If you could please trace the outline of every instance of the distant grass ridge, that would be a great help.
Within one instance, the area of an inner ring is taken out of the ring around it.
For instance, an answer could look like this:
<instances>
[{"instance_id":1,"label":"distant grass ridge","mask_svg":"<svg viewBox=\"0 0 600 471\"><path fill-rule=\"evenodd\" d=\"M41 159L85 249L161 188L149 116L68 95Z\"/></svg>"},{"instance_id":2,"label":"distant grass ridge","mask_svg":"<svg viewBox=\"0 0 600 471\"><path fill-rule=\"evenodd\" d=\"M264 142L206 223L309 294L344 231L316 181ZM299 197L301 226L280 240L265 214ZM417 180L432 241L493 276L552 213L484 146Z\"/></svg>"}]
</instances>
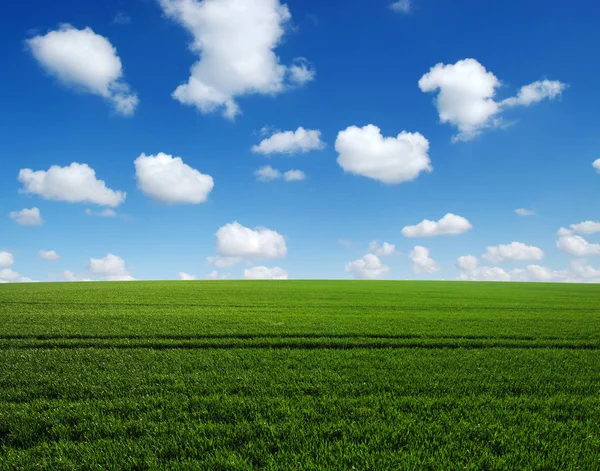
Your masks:
<instances>
[{"instance_id":1,"label":"distant grass ridge","mask_svg":"<svg viewBox=\"0 0 600 471\"><path fill-rule=\"evenodd\" d=\"M247 470L405 469L409 470L600 469L600 287L594 285L501 283L304 281L215 281L199 282L59 283L0 285L0 469Z\"/></svg>"}]
</instances>

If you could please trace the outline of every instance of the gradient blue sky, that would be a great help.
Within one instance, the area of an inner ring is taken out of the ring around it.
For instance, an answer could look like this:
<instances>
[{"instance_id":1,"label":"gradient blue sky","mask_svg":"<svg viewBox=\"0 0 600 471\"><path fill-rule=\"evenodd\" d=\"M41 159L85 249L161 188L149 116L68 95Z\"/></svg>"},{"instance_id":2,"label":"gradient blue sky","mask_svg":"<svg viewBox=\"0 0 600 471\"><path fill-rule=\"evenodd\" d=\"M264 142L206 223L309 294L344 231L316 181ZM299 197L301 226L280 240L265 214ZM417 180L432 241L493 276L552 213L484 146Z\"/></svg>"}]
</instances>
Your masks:
<instances>
[{"instance_id":1,"label":"gradient blue sky","mask_svg":"<svg viewBox=\"0 0 600 471\"><path fill-rule=\"evenodd\" d=\"M123 259L128 273L137 279L176 279L181 271L201 279L214 270L238 279L252 266L281 267L292 278L351 278L355 275L346 264L365 256L372 240L395 244L398 254L377 259L390 270L374 271L377 277L396 279L422 278L455 279L463 272L456 265L457 256L475 255L483 266L500 267L507 273L533 265L551 269L548 281L595 281L600 278L599 249L600 231L572 232L558 249L558 228L598 219L600 176L592 164L600 155L599 117L595 105L600 102L598 50L600 6L597 2L536 1L413 0L406 12L390 8L391 0L289 0L285 3L291 16L273 50L281 64L290 65L296 57L305 57L315 79L275 94L241 94L235 98L242 112L231 121L217 111L206 113L173 99L172 92L190 77L190 68L203 54L189 50L192 36L175 17L165 14L165 4L178 5L182 0L35 1L29 0L8 5L0 30L0 50L4 63L0 102L0 133L4 150L0 175L0 251L12 253L15 262L4 267L34 280L62 279L66 270L82 278L102 279L110 273L90 270L90 260L113 254ZM452 142L457 126L441 122L435 103L437 92L422 92L418 81L438 63L452 65L470 57L499 79L494 98L497 102L517 95L521 87L544 79L565 85L559 95L502 111L503 125L487 128L467 142ZM107 100L74 84L62 82L36 58L27 40L59 29L62 23L82 31L86 27L110 41L122 63L123 79L140 100L131 116L119 115ZM391 184L345 171L337 162L336 139L340 130L375 124L386 138L405 131L424 135L433 172L422 172L413 181ZM65 167L74 162L89 164L110 189L127 192L126 200L113 210L127 217L103 217L86 215L84 210L103 211L102 205L48 199L39 194L24 194L18 178L20 169L47 170L53 165ZM166 204L151 198L137 188L135 158L161 153L183 158L183 163L214 178L214 187L203 204ZM278 258L242 257L241 263L225 268L213 267L206 258L217 255L217 229L235 221L248 228L265 227L285 237L286 255ZM264 156L250 150L267 137L260 132L267 125L272 131L319 130L325 148L303 153ZM473 227L462 234L408 238L400 233L405 226L442 218L447 212L466 218ZM540 248L544 257L488 261L481 259L487 247L514 242ZM257 180L254 172L267 164L281 171L301 169L308 178L295 182ZM415 246L426 247L440 270L416 274L409 254ZM20 225L9 213L39 207L42 225ZM39 250L55 250L61 258L52 262L39 258ZM467 268L466 278L485 279L489 276ZM523 217L514 212L518 207L533 210L535 215ZM276 0L246 0L250 3L279 4ZM570 267L575 262L586 270L574 273ZM581 237L591 245L581 248ZM204 0L231 3L236 0ZM188 4L200 8L199 0ZM539 281L532 273L526 279Z\"/></svg>"}]
</instances>

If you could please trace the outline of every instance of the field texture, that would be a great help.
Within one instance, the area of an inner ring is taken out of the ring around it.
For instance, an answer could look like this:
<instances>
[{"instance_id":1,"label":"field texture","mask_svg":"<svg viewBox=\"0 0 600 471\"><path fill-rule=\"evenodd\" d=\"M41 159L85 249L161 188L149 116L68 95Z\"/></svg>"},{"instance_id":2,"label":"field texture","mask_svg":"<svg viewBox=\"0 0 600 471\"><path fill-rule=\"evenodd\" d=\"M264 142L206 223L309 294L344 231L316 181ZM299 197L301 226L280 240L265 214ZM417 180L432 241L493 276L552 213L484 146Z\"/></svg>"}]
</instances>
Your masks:
<instances>
[{"instance_id":1,"label":"field texture","mask_svg":"<svg viewBox=\"0 0 600 471\"><path fill-rule=\"evenodd\" d=\"M226 470L600 470L600 285L424 282L250 282L205 282L53 283L0 285L0 469L109 470L179 469Z\"/></svg>"}]
</instances>

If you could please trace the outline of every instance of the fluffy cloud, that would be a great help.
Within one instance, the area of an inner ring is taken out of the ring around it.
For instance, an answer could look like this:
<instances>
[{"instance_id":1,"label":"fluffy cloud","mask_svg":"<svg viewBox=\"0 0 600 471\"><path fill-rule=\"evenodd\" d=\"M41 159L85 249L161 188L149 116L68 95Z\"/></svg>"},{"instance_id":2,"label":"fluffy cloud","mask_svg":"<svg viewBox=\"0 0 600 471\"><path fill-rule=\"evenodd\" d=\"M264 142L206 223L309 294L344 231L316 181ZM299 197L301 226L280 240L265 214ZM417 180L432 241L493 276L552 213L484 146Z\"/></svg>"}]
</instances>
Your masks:
<instances>
[{"instance_id":1,"label":"fluffy cloud","mask_svg":"<svg viewBox=\"0 0 600 471\"><path fill-rule=\"evenodd\" d=\"M55 277L63 280L69 282L89 282L93 281L92 279L83 275L79 275L69 270L64 271L53 275L48 275L52 278Z\"/></svg>"},{"instance_id":2,"label":"fluffy cloud","mask_svg":"<svg viewBox=\"0 0 600 471\"><path fill-rule=\"evenodd\" d=\"M529 281L550 282L567 281L569 277L569 273L566 271L560 271L554 270L538 265L529 265L524 269L516 269L511 272L510 277L511 281Z\"/></svg>"},{"instance_id":3,"label":"fluffy cloud","mask_svg":"<svg viewBox=\"0 0 600 471\"><path fill-rule=\"evenodd\" d=\"M299 170L289 170L283 173L269 165L260 168L254 172L257 180L265 182L270 181L276 180L282 178L286 181L289 182L301 181L306 179L306 175L303 171Z\"/></svg>"},{"instance_id":4,"label":"fluffy cloud","mask_svg":"<svg viewBox=\"0 0 600 471\"><path fill-rule=\"evenodd\" d=\"M458 279L462 281L510 281L511 279L510 275L506 271L501 268L495 267L477 267L467 270L461 270L461 272Z\"/></svg>"},{"instance_id":5,"label":"fluffy cloud","mask_svg":"<svg viewBox=\"0 0 600 471\"><path fill-rule=\"evenodd\" d=\"M10 268L14 262L14 256L10 252L4 251L0 251L0 283L19 282L30 282L34 281L29 278L21 276L18 272L15 271Z\"/></svg>"},{"instance_id":6,"label":"fluffy cloud","mask_svg":"<svg viewBox=\"0 0 600 471\"><path fill-rule=\"evenodd\" d=\"M295 169L294 169L286 171L283 175L283 179L288 182L302 181L306 179L306 175L303 171Z\"/></svg>"},{"instance_id":7,"label":"fluffy cloud","mask_svg":"<svg viewBox=\"0 0 600 471\"><path fill-rule=\"evenodd\" d=\"M391 4L390 3L390 8L394 11L400 13L406 14L410 12L411 8L411 0L398 0Z\"/></svg>"},{"instance_id":8,"label":"fluffy cloud","mask_svg":"<svg viewBox=\"0 0 600 471\"><path fill-rule=\"evenodd\" d=\"M600 269L593 268L592 266L588 265L586 259L579 259L571 261L571 271L575 276L584 281L589 281L597 283L600 283Z\"/></svg>"},{"instance_id":9,"label":"fluffy cloud","mask_svg":"<svg viewBox=\"0 0 600 471\"><path fill-rule=\"evenodd\" d=\"M402 132L395 137L383 137L378 127L370 124L363 127L351 126L338 133L335 144L335 149L339 155L337 159L338 164L347 172L378 180L388 184L396 184L416 179L422 171L431 172L433 169L428 155L429 143L427 139L419 133Z\"/></svg>"},{"instance_id":10,"label":"fluffy cloud","mask_svg":"<svg viewBox=\"0 0 600 471\"><path fill-rule=\"evenodd\" d=\"M404 227L401 232L405 237L429 237L443 235L455 235L463 233L471 229L472 225L466 218L449 213L448 213L438 221L424 220L417 225Z\"/></svg>"},{"instance_id":11,"label":"fluffy cloud","mask_svg":"<svg viewBox=\"0 0 600 471\"><path fill-rule=\"evenodd\" d=\"M453 141L465 141L473 139L484 129L503 124L497 116L507 108L518 106L527 106L545 99L553 99L560 95L567 86L561 82L544 80L532 83L521 88L517 96L498 102L494 100L496 89L502 84L493 73L486 70L477 60L470 58L458 61L454 64L445 64L439 63L432 67L429 72L422 76L418 83L420 89L424 92L439 92L435 101L441 123L450 123L458 128L459 133L453 137Z\"/></svg>"},{"instance_id":12,"label":"fluffy cloud","mask_svg":"<svg viewBox=\"0 0 600 471\"><path fill-rule=\"evenodd\" d=\"M13 265L14 261L14 257L12 253L5 251L0 251L0 268L7 268Z\"/></svg>"},{"instance_id":13,"label":"fluffy cloud","mask_svg":"<svg viewBox=\"0 0 600 471\"><path fill-rule=\"evenodd\" d=\"M588 220L577 224L571 224L570 227L572 231L577 233L586 234L586 235L595 233L600 232L600 222L597 222ZM564 234L567 235L569 234Z\"/></svg>"},{"instance_id":14,"label":"fluffy cloud","mask_svg":"<svg viewBox=\"0 0 600 471\"><path fill-rule=\"evenodd\" d=\"M252 152L269 156L276 153L288 154L305 153L315 150L323 149L325 145L320 138L321 132L318 130L307 130L302 127L298 127L297 131L287 131L274 133L270 136L251 148Z\"/></svg>"},{"instance_id":15,"label":"fluffy cloud","mask_svg":"<svg viewBox=\"0 0 600 471\"><path fill-rule=\"evenodd\" d=\"M462 256L457 258L457 267L462 270L466 271L470 271L475 269L478 265L478 260L476 256L471 255Z\"/></svg>"},{"instance_id":16,"label":"fluffy cloud","mask_svg":"<svg viewBox=\"0 0 600 471\"><path fill-rule=\"evenodd\" d=\"M479 267L477 258L471 255L457 258L457 265L460 270L458 280L473 281L506 281L529 282L600 282L600 270L593 268L584 259L574 260L571 264L570 270L554 270L538 265L528 265L524 268L518 268L508 272L498 267Z\"/></svg>"},{"instance_id":17,"label":"fluffy cloud","mask_svg":"<svg viewBox=\"0 0 600 471\"><path fill-rule=\"evenodd\" d=\"M255 171L255 175L258 181L263 181L263 182L275 180L281 178L282 174L279 170L275 169L269 165L267 165L262 167Z\"/></svg>"},{"instance_id":18,"label":"fluffy cloud","mask_svg":"<svg viewBox=\"0 0 600 471\"><path fill-rule=\"evenodd\" d=\"M594 244L590 243L582 237L577 235L565 235L558 238L556 245L558 249L570 255L581 257L589 255L596 255L600 254L600 244Z\"/></svg>"},{"instance_id":19,"label":"fluffy cloud","mask_svg":"<svg viewBox=\"0 0 600 471\"><path fill-rule=\"evenodd\" d=\"M531 210L523 208L520 208L515 210L515 213L520 216L533 216L536 214L534 210Z\"/></svg>"},{"instance_id":20,"label":"fluffy cloud","mask_svg":"<svg viewBox=\"0 0 600 471\"><path fill-rule=\"evenodd\" d=\"M142 153L134 162L138 188L146 195L160 202L168 204L183 203L189 203L196 204L205 202L214 185L213 178L209 175L203 174L184 163L180 157L175 157L162 153L147 156Z\"/></svg>"},{"instance_id":21,"label":"fluffy cloud","mask_svg":"<svg viewBox=\"0 0 600 471\"><path fill-rule=\"evenodd\" d=\"M97 34L89 27L79 30L70 25L66 24L60 26L59 30L51 31L43 36L36 36L26 41L33 55L46 72L58 78L62 83L93 94L98 95L109 101L117 112L126 116L133 114L139 101L136 95L122 79L123 73L121 61L116 50L107 38Z\"/></svg>"},{"instance_id":22,"label":"fluffy cloud","mask_svg":"<svg viewBox=\"0 0 600 471\"><path fill-rule=\"evenodd\" d=\"M117 206L125 200L126 196L125 192L108 189L104 181L96 179L95 171L86 164L81 164L73 162L70 166L64 167L53 165L46 171L34 171L28 168L20 170L18 179L23 185L22 192L39 195L46 199L70 202L84 202L107 206Z\"/></svg>"},{"instance_id":23,"label":"fluffy cloud","mask_svg":"<svg viewBox=\"0 0 600 471\"><path fill-rule=\"evenodd\" d=\"M109 253L106 257L98 259L90 258L88 266L89 273L105 277L108 281L129 281L134 279L126 269L125 262L122 258Z\"/></svg>"},{"instance_id":24,"label":"fluffy cloud","mask_svg":"<svg viewBox=\"0 0 600 471\"><path fill-rule=\"evenodd\" d=\"M294 59L293 63L288 69L289 76L291 82L299 86L301 86L315 79L316 72L310 63L304 57L299 57Z\"/></svg>"},{"instance_id":25,"label":"fluffy cloud","mask_svg":"<svg viewBox=\"0 0 600 471\"><path fill-rule=\"evenodd\" d=\"M396 254L396 248L395 244L391 244L387 242L383 242L383 244L379 245L378 241L372 241L369 245L369 251L380 257L390 256Z\"/></svg>"},{"instance_id":26,"label":"fluffy cloud","mask_svg":"<svg viewBox=\"0 0 600 471\"><path fill-rule=\"evenodd\" d=\"M286 256L287 252L286 242L284 237L275 231L265 228L260 227L253 229L245 227L237 222L233 222L222 227L216 232L217 242L217 252L221 257L252 260L281 258Z\"/></svg>"},{"instance_id":27,"label":"fluffy cloud","mask_svg":"<svg viewBox=\"0 0 600 471\"><path fill-rule=\"evenodd\" d=\"M268 268L264 266L257 266L244 270L244 278L251 280L288 280L288 273L281 268L277 267L272 268Z\"/></svg>"},{"instance_id":28,"label":"fluffy cloud","mask_svg":"<svg viewBox=\"0 0 600 471\"><path fill-rule=\"evenodd\" d=\"M370 279L368 280L378 279L385 275L390 271L389 267L382 263L378 256L369 252L362 257L346 264L345 271L353 274L354 277L358 279Z\"/></svg>"},{"instance_id":29,"label":"fluffy cloud","mask_svg":"<svg viewBox=\"0 0 600 471\"><path fill-rule=\"evenodd\" d=\"M26 226L33 226L42 225L43 221L41 217L39 209L35 206L34 208L26 209L16 212L10 212L9 217L15 220L18 224Z\"/></svg>"},{"instance_id":30,"label":"fluffy cloud","mask_svg":"<svg viewBox=\"0 0 600 471\"><path fill-rule=\"evenodd\" d=\"M298 85L313 79L314 73L304 58L298 58L290 68L280 64L279 58L274 52L284 33L284 27L292 18L286 5L276 0L219 0L160 0L163 11L191 33L193 40L190 46L191 51L199 56L199 60L192 66L190 78L173 92L172 97L183 104L197 107L203 114L221 110L225 116L232 120L240 111L235 99L240 96L250 94L276 95L288 88L290 84Z\"/></svg>"},{"instance_id":31,"label":"fluffy cloud","mask_svg":"<svg viewBox=\"0 0 600 471\"><path fill-rule=\"evenodd\" d=\"M521 106L528 106L537 103L546 99L553 99L562 94L566 87L566 85L558 81L541 80L522 87L519 91L516 97L511 97L502 101L501 104L508 107Z\"/></svg>"},{"instance_id":32,"label":"fluffy cloud","mask_svg":"<svg viewBox=\"0 0 600 471\"><path fill-rule=\"evenodd\" d=\"M16 272L9 268L0 269L0 283L21 282L32 282L35 281L29 278L21 276L18 272Z\"/></svg>"},{"instance_id":33,"label":"fluffy cloud","mask_svg":"<svg viewBox=\"0 0 600 471\"><path fill-rule=\"evenodd\" d=\"M497 246L488 246L483 257L485 259L492 262L516 261L533 260L541 260L544 256L544 252L536 246L530 246L520 242L513 242L509 244L501 244Z\"/></svg>"},{"instance_id":34,"label":"fluffy cloud","mask_svg":"<svg viewBox=\"0 0 600 471\"><path fill-rule=\"evenodd\" d=\"M598 159L593 162L592 166L600 173L600 159Z\"/></svg>"},{"instance_id":35,"label":"fluffy cloud","mask_svg":"<svg viewBox=\"0 0 600 471\"><path fill-rule=\"evenodd\" d=\"M517 269L508 274L504 269L497 267L479 267L477 257L470 255L457 258L457 267L461 270L458 279L464 281L540 281L545 280L549 281L554 275L546 268L535 265L530 265L523 269Z\"/></svg>"},{"instance_id":36,"label":"fluffy cloud","mask_svg":"<svg viewBox=\"0 0 600 471\"><path fill-rule=\"evenodd\" d=\"M45 260L51 261L55 261L60 259L60 257L56 251L52 250L48 251L44 250L40 250L38 253L39 257Z\"/></svg>"},{"instance_id":37,"label":"fluffy cloud","mask_svg":"<svg viewBox=\"0 0 600 471\"><path fill-rule=\"evenodd\" d=\"M413 262L413 271L417 274L431 273L438 272L440 269L438 265L429 255L428 249L422 246L415 246L413 250L409 253L409 257Z\"/></svg>"},{"instance_id":38,"label":"fluffy cloud","mask_svg":"<svg viewBox=\"0 0 600 471\"><path fill-rule=\"evenodd\" d=\"M178 279L187 281L196 280L196 277L190 274L183 272L179 272L178 275Z\"/></svg>"},{"instance_id":39,"label":"fluffy cloud","mask_svg":"<svg viewBox=\"0 0 600 471\"><path fill-rule=\"evenodd\" d=\"M226 279L230 277L230 274L223 274L216 270L214 270L204 276L207 279L218 280L222 280Z\"/></svg>"}]
</instances>

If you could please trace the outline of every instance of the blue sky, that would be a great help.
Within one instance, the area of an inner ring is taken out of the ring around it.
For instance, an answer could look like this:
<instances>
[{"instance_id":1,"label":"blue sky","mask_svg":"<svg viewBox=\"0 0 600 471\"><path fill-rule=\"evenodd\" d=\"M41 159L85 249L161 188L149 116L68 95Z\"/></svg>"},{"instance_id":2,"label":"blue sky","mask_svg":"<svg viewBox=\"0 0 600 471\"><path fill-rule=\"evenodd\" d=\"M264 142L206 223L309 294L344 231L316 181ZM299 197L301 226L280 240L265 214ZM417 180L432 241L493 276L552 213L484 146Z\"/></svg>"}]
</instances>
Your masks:
<instances>
[{"instance_id":1,"label":"blue sky","mask_svg":"<svg viewBox=\"0 0 600 471\"><path fill-rule=\"evenodd\" d=\"M504 2L413 0L391 8L392 0L313 1L309 0L152 0L89 2L59 0L16 2L2 21L0 45L4 63L0 124L4 153L0 183L0 271L2 281L82 279L178 279L180 271L195 277L242 277L531 280L535 281L600 281L600 217L597 210L600 180L598 117L600 63L594 59L600 39L598 3L583 0L572 7L557 1ZM403 229L426 220L438 221L448 213L452 216L410 238ZM75 162L93 170L92 184L71 166ZM255 172L270 165L272 180L262 181ZM297 181L286 181L284 173L296 171ZM533 216L516 215L518 208L532 210ZM373 241L394 246L382 251ZM43 259L39 250L56 252ZM127 195L116 202L117 190Z\"/></svg>"}]
</instances>

